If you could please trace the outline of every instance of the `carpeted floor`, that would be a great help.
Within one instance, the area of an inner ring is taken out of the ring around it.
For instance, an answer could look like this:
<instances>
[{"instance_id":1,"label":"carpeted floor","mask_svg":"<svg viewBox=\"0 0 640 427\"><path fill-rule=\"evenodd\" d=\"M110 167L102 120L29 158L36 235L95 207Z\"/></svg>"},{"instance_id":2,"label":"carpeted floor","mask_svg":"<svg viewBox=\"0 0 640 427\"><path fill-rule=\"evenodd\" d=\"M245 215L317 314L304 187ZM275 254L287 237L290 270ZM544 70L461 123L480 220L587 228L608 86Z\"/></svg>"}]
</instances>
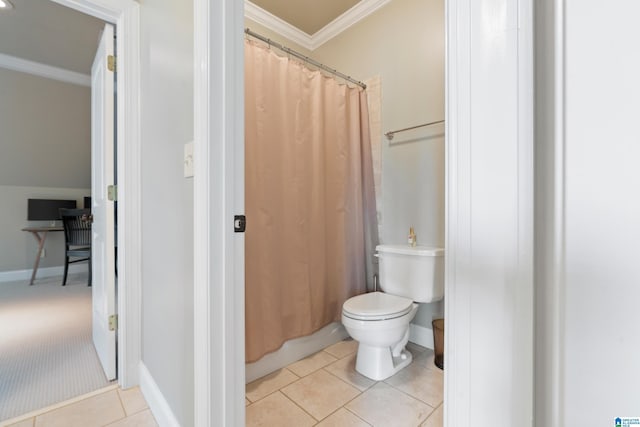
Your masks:
<instances>
[{"instance_id":1,"label":"carpeted floor","mask_svg":"<svg viewBox=\"0 0 640 427\"><path fill-rule=\"evenodd\" d=\"M0 421L10 418L110 385L103 372L92 342L91 315L91 288L86 286L86 274L70 275L67 286L61 287L61 277L39 279L32 287L25 281L0 283Z\"/></svg>"}]
</instances>

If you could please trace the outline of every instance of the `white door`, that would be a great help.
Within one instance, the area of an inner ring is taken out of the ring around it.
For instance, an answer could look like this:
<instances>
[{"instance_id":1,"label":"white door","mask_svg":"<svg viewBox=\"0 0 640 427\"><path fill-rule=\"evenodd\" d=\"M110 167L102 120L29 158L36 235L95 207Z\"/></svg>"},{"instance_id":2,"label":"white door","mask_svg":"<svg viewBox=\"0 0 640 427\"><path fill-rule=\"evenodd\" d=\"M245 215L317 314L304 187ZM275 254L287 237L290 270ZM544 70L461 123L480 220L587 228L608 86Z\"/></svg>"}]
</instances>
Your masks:
<instances>
[{"instance_id":1,"label":"white door","mask_svg":"<svg viewBox=\"0 0 640 427\"><path fill-rule=\"evenodd\" d=\"M92 249L93 341L107 378L111 380L116 378L116 330L110 323L110 317L116 315L115 298L115 259L114 202L109 200L107 187L114 184L114 138L115 134L114 105L114 72L110 70L109 57L114 57L114 27L106 23L92 67L92 191L93 238Z\"/></svg>"}]
</instances>

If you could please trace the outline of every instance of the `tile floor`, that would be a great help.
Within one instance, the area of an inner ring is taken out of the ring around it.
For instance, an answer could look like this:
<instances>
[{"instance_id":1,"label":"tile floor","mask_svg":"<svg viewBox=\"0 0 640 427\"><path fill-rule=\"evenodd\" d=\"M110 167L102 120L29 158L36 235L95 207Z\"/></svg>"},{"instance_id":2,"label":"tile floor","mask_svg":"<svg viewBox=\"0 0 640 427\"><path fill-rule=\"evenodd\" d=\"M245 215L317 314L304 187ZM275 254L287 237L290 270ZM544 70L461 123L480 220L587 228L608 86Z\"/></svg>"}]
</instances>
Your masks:
<instances>
[{"instance_id":1,"label":"tile floor","mask_svg":"<svg viewBox=\"0 0 640 427\"><path fill-rule=\"evenodd\" d=\"M247 427L260 426L309 426L334 427L365 426L403 427L443 427L443 372L434 365L432 351L410 343L408 348L415 358L410 365L395 375L383 381L373 381L355 372L356 341L345 340L309 357L246 385L246 423Z\"/></svg>"},{"instance_id":2,"label":"tile floor","mask_svg":"<svg viewBox=\"0 0 640 427\"><path fill-rule=\"evenodd\" d=\"M357 427L375 426L396 427L442 427L443 407L443 372L433 365L433 351L411 344L407 347L415 357L412 364L387 380L375 382L355 372L355 358L358 342L345 340L247 385L246 390L246 425L276 427L282 426ZM66 405L58 405L1 425L12 427L158 427L139 388L125 390L115 387L110 387L104 390Z\"/></svg>"},{"instance_id":3,"label":"tile floor","mask_svg":"<svg viewBox=\"0 0 640 427\"><path fill-rule=\"evenodd\" d=\"M36 411L33 416L27 416L18 421L8 424L0 423L1 426L16 427L133 427L157 427L157 424L143 396L138 387L125 390L115 387L110 387L92 394L90 397L82 398L66 405L55 405L48 410Z\"/></svg>"}]
</instances>

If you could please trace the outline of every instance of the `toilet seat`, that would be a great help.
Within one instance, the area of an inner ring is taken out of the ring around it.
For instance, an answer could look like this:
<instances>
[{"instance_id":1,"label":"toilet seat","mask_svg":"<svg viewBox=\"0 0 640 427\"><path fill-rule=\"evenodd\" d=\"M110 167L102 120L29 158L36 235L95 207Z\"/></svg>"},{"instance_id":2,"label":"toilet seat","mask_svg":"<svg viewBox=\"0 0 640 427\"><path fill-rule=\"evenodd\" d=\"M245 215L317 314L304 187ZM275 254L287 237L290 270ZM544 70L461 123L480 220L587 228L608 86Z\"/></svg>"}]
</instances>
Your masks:
<instances>
[{"instance_id":1,"label":"toilet seat","mask_svg":"<svg viewBox=\"0 0 640 427\"><path fill-rule=\"evenodd\" d=\"M392 319L404 316L412 310L413 306L413 301L407 298L379 292L372 292L353 297L346 301L343 306L343 315L354 320L371 321Z\"/></svg>"}]
</instances>

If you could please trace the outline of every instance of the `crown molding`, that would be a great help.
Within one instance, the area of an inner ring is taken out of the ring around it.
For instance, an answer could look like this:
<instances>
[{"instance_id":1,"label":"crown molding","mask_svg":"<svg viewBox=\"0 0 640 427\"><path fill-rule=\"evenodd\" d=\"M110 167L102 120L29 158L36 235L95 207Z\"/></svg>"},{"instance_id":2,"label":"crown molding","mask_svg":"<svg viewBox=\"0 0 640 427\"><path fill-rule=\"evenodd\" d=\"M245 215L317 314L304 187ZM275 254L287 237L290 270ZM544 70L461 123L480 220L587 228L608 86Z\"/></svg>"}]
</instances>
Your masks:
<instances>
[{"instance_id":1,"label":"crown molding","mask_svg":"<svg viewBox=\"0 0 640 427\"><path fill-rule=\"evenodd\" d=\"M311 36L311 50L314 50L355 24L389 3L392 0L362 0L351 8Z\"/></svg>"},{"instance_id":2,"label":"crown molding","mask_svg":"<svg viewBox=\"0 0 640 427\"><path fill-rule=\"evenodd\" d=\"M318 48L350 27L387 4L392 0L363 0L325 26L314 34L310 35L304 32L254 4L249 0L245 0L245 17L254 21L268 28L294 42L312 51Z\"/></svg>"},{"instance_id":3,"label":"crown molding","mask_svg":"<svg viewBox=\"0 0 640 427\"><path fill-rule=\"evenodd\" d=\"M306 33L302 31L283 20L256 5L249 0L245 0L245 7L244 11L245 17L266 27L307 49L312 50L312 37Z\"/></svg>"},{"instance_id":4,"label":"crown molding","mask_svg":"<svg viewBox=\"0 0 640 427\"><path fill-rule=\"evenodd\" d=\"M77 85L91 87L91 79L89 75L84 74L27 60L20 58L0 53L0 67L11 70L30 74Z\"/></svg>"}]
</instances>

